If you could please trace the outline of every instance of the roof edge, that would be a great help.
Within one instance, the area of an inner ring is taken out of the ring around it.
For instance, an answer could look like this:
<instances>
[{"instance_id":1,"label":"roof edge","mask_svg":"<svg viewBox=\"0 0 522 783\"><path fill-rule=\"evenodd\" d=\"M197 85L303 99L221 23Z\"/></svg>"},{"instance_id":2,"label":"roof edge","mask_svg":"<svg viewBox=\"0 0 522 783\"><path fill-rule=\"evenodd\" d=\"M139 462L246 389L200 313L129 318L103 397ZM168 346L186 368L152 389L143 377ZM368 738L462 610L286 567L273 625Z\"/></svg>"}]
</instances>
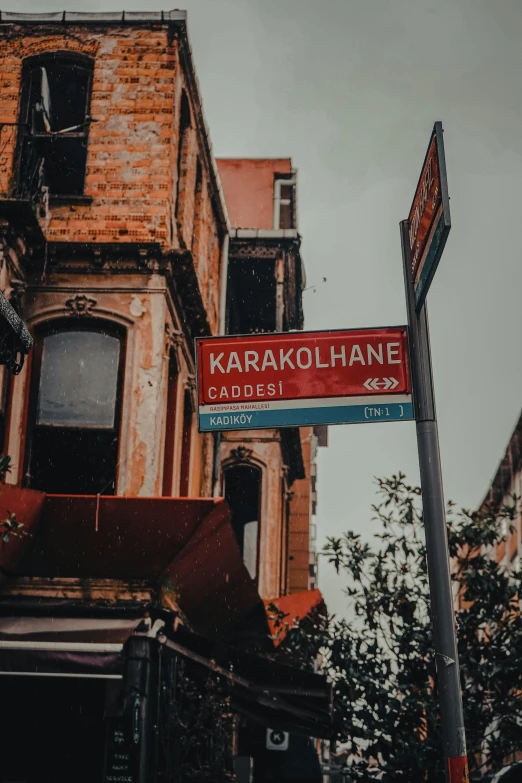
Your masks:
<instances>
[{"instance_id":1,"label":"roof edge","mask_svg":"<svg viewBox=\"0 0 522 783\"><path fill-rule=\"evenodd\" d=\"M187 12L182 10L160 11L129 11L107 12L84 12L64 11L41 13L23 13L0 10L0 22L7 23L30 24L39 24L52 23L56 24L73 23L137 23L141 24L146 23L154 24L167 22L186 22Z\"/></svg>"},{"instance_id":2,"label":"roof edge","mask_svg":"<svg viewBox=\"0 0 522 783\"><path fill-rule=\"evenodd\" d=\"M522 463L522 413L521 413L512 432L502 458L500 462L483 500L479 507L479 512L482 512L488 504L492 503L495 505L501 504L509 489L510 484L513 478L520 468Z\"/></svg>"},{"instance_id":3,"label":"roof edge","mask_svg":"<svg viewBox=\"0 0 522 783\"><path fill-rule=\"evenodd\" d=\"M261 229L239 228L231 228L230 233L230 239L287 239L298 240L300 239L300 235L297 229Z\"/></svg>"}]
</instances>

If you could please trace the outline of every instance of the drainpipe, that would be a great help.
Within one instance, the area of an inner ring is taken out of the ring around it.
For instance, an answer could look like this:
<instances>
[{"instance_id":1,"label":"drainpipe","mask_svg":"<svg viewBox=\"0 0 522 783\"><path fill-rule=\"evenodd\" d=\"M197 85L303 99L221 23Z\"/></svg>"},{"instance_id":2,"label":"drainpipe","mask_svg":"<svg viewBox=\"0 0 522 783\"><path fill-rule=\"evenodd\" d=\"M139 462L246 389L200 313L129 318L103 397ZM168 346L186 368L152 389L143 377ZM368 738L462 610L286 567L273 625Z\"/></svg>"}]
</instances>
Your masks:
<instances>
[{"instance_id":1,"label":"drainpipe","mask_svg":"<svg viewBox=\"0 0 522 783\"><path fill-rule=\"evenodd\" d=\"M227 298L228 266L229 238L228 230L224 237L223 241L221 265L220 315L219 318L219 334L223 335L227 333L228 329ZM219 476L220 458L221 432L214 433L214 446L212 476L212 493L213 497L220 497Z\"/></svg>"}]
</instances>

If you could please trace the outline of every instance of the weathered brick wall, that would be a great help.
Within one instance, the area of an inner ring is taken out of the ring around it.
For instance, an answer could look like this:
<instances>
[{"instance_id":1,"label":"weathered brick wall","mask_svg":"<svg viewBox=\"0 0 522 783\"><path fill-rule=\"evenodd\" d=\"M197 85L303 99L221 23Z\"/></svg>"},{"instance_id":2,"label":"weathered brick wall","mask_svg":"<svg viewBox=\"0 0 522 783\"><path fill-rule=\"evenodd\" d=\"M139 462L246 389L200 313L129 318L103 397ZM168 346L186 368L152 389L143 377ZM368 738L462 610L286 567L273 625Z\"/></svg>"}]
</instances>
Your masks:
<instances>
[{"instance_id":1,"label":"weathered brick wall","mask_svg":"<svg viewBox=\"0 0 522 783\"><path fill-rule=\"evenodd\" d=\"M205 196L198 212L195 191L198 159L204 162L205 154L202 148L202 128L195 129L195 114L191 105L192 126L186 134L181 157L181 177L177 204L179 120L182 89L192 105L190 90L181 63L179 38L165 25L125 26L63 25L0 25L0 123L18 122L23 59L31 55L56 51L77 52L94 58L93 86L90 113L94 120L89 135L85 195L93 200L87 204L52 205L46 232L48 241L95 243L159 242L164 251L197 248L196 269L204 301L209 307L209 320L214 331L218 325L219 251L216 257L217 221L208 192L210 184L206 166L202 164L200 190ZM0 198L13 193L15 172L14 167L17 129L4 126L0 138Z\"/></svg>"},{"instance_id":2,"label":"weathered brick wall","mask_svg":"<svg viewBox=\"0 0 522 783\"><path fill-rule=\"evenodd\" d=\"M8 25L2 44L0 67L4 80L1 89L1 121L17 121L23 59L30 55L63 50L82 53L95 59L90 113L95 120L90 128L85 195L94 198L91 205L54 207L47 234L49 241L155 241L170 244L173 182L176 175L175 156L177 139L173 133L176 106L175 95L179 72L176 39L168 47L167 28L87 28L67 26L47 35L48 27L31 28ZM2 175L2 192L12 183L15 133L6 149Z\"/></svg>"}]
</instances>

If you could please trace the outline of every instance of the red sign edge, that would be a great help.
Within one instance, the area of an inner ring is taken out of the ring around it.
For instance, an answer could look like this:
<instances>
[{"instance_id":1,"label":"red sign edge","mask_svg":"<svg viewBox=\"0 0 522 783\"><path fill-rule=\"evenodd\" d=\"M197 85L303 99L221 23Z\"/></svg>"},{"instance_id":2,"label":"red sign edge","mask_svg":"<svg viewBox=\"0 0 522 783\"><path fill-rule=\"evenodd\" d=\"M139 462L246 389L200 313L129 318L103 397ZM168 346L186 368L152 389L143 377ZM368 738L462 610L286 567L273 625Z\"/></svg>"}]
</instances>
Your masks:
<instances>
[{"instance_id":1,"label":"red sign edge","mask_svg":"<svg viewBox=\"0 0 522 783\"><path fill-rule=\"evenodd\" d=\"M284 332L272 332L249 334L225 335L218 335L202 336L194 338L195 371L196 377L196 396L198 408L205 404L202 398L202 392L200 384L200 345L205 341L221 340L231 338L242 338L278 336L294 336L313 334L328 334L334 332L349 332L372 331L397 330L404 330L404 339L406 343L405 349L406 361L406 368L407 394L412 397L412 402L414 403L410 368L411 364L411 354L410 347L409 326L402 324L390 326L340 328L316 330L295 330Z\"/></svg>"},{"instance_id":2,"label":"red sign edge","mask_svg":"<svg viewBox=\"0 0 522 783\"><path fill-rule=\"evenodd\" d=\"M428 274L419 297L416 300L416 311L419 312L423 305L443 252L451 226L450 204L449 199L448 185L442 122L437 120L434 124L420 172L408 214L408 222L422 178L423 172L428 158L430 147L434 137L436 140L436 150L441 190L443 231L435 257L431 264Z\"/></svg>"}]
</instances>

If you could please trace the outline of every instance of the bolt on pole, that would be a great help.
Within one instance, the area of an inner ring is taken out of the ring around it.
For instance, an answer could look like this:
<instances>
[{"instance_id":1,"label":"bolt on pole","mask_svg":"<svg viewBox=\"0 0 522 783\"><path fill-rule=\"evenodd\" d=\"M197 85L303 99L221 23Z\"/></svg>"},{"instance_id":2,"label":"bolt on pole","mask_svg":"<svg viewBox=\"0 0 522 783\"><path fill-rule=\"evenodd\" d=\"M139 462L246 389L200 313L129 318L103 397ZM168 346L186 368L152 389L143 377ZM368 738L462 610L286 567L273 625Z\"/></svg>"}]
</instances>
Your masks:
<instances>
[{"instance_id":1,"label":"bolt on pole","mask_svg":"<svg viewBox=\"0 0 522 783\"><path fill-rule=\"evenodd\" d=\"M400 225L409 332L411 376L416 424L430 592L435 655L439 692L445 772L448 783L464 783L469 780L455 623L440 455L431 361L430 344L426 303L416 312L409 238L409 221L402 221Z\"/></svg>"}]
</instances>

